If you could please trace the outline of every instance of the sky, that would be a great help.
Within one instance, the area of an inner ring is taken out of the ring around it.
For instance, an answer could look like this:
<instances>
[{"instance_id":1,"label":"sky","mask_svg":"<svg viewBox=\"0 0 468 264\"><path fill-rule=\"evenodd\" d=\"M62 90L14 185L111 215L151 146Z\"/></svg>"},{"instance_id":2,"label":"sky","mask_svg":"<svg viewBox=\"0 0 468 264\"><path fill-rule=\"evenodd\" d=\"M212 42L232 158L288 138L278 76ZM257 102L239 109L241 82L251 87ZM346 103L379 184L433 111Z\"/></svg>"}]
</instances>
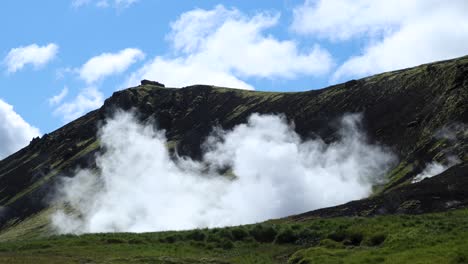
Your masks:
<instances>
[{"instance_id":1,"label":"sky","mask_svg":"<svg viewBox=\"0 0 468 264\"><path fill-rule=\"evenodd\" d=\"M140 80L145 78L159 81L171 87L181 87L194 84L206 84L255 90L282 91L299 91L322 88L329 85L382 72L414 66L438 60L468 55L468 0L400 0L384 1L362 0L285 0L231 1L87 0L39 1L7 0L0 3L0 159L28 144L32 137L49 133L80 116L101 106L104 100L117 90L138 85Z\"/></svg>"}]
</instances>

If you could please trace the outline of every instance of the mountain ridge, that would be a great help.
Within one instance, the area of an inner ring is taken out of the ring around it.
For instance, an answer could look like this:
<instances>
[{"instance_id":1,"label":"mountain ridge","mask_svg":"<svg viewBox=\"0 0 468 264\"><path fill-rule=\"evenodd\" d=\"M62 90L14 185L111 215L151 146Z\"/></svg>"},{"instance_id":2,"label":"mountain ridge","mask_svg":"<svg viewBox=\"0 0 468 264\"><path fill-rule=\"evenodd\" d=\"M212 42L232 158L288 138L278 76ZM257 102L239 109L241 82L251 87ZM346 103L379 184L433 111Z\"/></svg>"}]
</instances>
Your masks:
<instances>
[{"instance_id":1,"label":"mountain ridge","mask_svg":"<svg viewBox=\"0 0 468 264\"><path fill-rule=\"evenodd\" d=\"M156 85L146 84L116 92L106 100L103 106L38 139L32 140L30 145L0 161L0 200L2 208L0 224L4 229L15 225L47 208L57 182L61 175L69 175L78 167L86 168L95 166L94 154L101 151L96 134L101 123L117 109L136 111L141 120L156 119L158 128L164 129L172 151L195 158L200 158L202 143L216 125L228 130L244 122L253 113L268 113L283 114L289 122L293 122L297 133L305 139L316 134L328 142L336 140L337 126L333 121L346 113L362 113L364 117L363 125L371 142L378 142L391 148L399 156L399 162L388 176L387 185L377 187L376 193L388 193L409 185L410 181L432 161L447 163L450 156L456 156L462 164L457 167L460 175L466 175L467 146L464 126L456 128L456 124L466 124L468 117L468 55L457 59L427 64L412 68L385 73L328 87L323 89L288 93L249 91L204 85L197 85L180 88L164 88ZM452 129L456 137L455 141L435 136L443 128ZM440 183L437 177L428 181L436 185ZM467 204L463 201L458 206ZM354 212L359 215L363 212Z\"/></svg>"}]
</instances>

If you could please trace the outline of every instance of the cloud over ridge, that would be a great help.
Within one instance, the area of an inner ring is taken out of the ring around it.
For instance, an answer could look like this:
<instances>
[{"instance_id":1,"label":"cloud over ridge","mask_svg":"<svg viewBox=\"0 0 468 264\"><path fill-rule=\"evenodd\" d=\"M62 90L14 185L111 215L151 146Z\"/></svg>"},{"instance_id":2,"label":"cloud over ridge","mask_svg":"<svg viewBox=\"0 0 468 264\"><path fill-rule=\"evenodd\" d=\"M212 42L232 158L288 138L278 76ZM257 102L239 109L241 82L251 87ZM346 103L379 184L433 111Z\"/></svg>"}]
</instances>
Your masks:
<instances>
[{"instance_id":1,"label":"cloud over ridge","mask_svg":"<svg viewBox=\"0 0 468 264\"><path fill-rule=\"evenodd\" d=\"M127 70L130 66L138 61L143 59L145 55L141 50L134 48L127 48L115 53L103 53L97 56L91 58L78 70L80 78L87 82L88 84L93 83L111 75L121 73Z\"/></svg>"},{"instance_id":2,"label":"cloud over ridge","mask_svg":"<svg viewBox=\"0 0 468 264\"><path fill-rule=\"evenodd\" d=\"M266 32L279 24L280 14L269 12L258 12L252 15L248 15L234 8L227 8L221 5L217 5L212 9L203 9L197 8L181 14L176 20L171 23L171 30L167 36L168 43L173 52L167 55L155 57L131 75L128 82L129 86L135 85L141 79L151 79L160 80L169 86L178 87L195 84L208 84L254 90L246 79L251 78L263 78L272 79L276 78L293 79L302 75L320 76L325 74L332 68L333 62L330 53L317 44L310 46L306 49L301 49L298 43L291 39L280 39Z\"/></svg>"},{"instance_id":3,"label":"cloud over ridge","mask_svg":"<svg viewBox=\"0 0 468 264\"><path fill-rule=\"evenodd\" d=\"M21 148L26 146L32 138L40 135L40 130L26 122L19 114L15 112L13 106L4 101L0 98L0 160L13 153Z\"/></svg>"},{"instance_id":4,"label":"cloud over ridge","mask_svg":"<svg viewBox=\"0 0 468 264\"><path fill-rule=\"evenodd\" d=\"M356 52L340 65L331 78L333 82L352 77L361 77L377 73L410 67L439 60L444 60L466 55L468 51L468 46L461 44L468 42L468 20L466 16L468 9L468 2L463 0L444 1L432 0L407 0L384 1L362 0L306 0L303 4L296 7L293 13L294 18L291 28L295 33L326 39L333 43L349 41L357 39L366 43L362 49Z\"/></svg>"}]
</instances>

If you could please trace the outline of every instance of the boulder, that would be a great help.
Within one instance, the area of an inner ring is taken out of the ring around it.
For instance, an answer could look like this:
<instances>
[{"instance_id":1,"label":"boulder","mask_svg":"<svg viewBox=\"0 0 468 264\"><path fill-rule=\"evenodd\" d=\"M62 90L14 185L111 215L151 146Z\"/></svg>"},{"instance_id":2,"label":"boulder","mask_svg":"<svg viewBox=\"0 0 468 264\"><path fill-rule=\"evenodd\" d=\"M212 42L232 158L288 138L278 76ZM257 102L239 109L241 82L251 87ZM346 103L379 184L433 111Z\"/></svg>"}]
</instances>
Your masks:
<instances>
[{"instance_id":1,"label":"boulder","mask_svg":"<svg viewBox=\"0 0 468 264\"><path fill-rule=\"evenodd\" d=\"M153 81L144 79L144 80L141 81L141 85L152 85L154 86L165 87L165 85L156 81Z\"/></svg>"}]
</instances>

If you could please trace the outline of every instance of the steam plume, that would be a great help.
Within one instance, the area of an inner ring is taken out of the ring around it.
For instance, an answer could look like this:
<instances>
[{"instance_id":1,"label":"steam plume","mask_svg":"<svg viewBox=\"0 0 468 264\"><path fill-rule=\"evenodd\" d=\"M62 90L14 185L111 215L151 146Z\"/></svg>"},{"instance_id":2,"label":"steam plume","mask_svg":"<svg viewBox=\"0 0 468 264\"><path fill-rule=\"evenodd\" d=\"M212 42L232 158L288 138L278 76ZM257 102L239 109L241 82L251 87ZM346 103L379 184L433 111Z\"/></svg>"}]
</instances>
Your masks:
<instances>
[{"instance_id":1,"label":"steam plume","mask_svg":"<svg viewBox=\"0 0 468 264\"><path fill-rule=\"evenodd\" d=\"M133 232L173 230L246 224L284 216L333 205L368 196L371 192L372 185L382 180L382 176L393 162L394 157L381 147L369 144L358 127L360 115L348 115L343 117L339 140L331 144L326 144L320 139L302 141L282 116L253 114L246 124L238 125L230 131L217 130L206 140L203 161L195 161L187 157L171 158L167 150L164 132L138 122L131 113L119 112L100 129L99 137L101 144L106 151L97 158L97 170L80 169L72 178L64 178L57 201L66 203L75 213L69 214L59 210L52 218L54 225L60 233L70 233L126 231ZM222 175L218 172L230 168L229 173Z\"/></svg>"},{"instance_id":2,"label":"steam plume","mask_svg":"<svg viewBox=\"0 0 468 264\"><path fill-rule=\"evenodd\" d=\"M468 136L467 129L467 125L463 123L454 123L444 126L435 133L434 137L437 139L443 139L447 141L449 146L444 149L445 155L443 162L433 161L427 164L426 165L422 172L417 175L412 179L412 183L419 182L427 178L430 178L439 174L443 172L453 166L457 164L461 163L461 161L455 153L458 146L463 144L459 143L466 141L466 137Z\"/></svg>"}]
</instances>

